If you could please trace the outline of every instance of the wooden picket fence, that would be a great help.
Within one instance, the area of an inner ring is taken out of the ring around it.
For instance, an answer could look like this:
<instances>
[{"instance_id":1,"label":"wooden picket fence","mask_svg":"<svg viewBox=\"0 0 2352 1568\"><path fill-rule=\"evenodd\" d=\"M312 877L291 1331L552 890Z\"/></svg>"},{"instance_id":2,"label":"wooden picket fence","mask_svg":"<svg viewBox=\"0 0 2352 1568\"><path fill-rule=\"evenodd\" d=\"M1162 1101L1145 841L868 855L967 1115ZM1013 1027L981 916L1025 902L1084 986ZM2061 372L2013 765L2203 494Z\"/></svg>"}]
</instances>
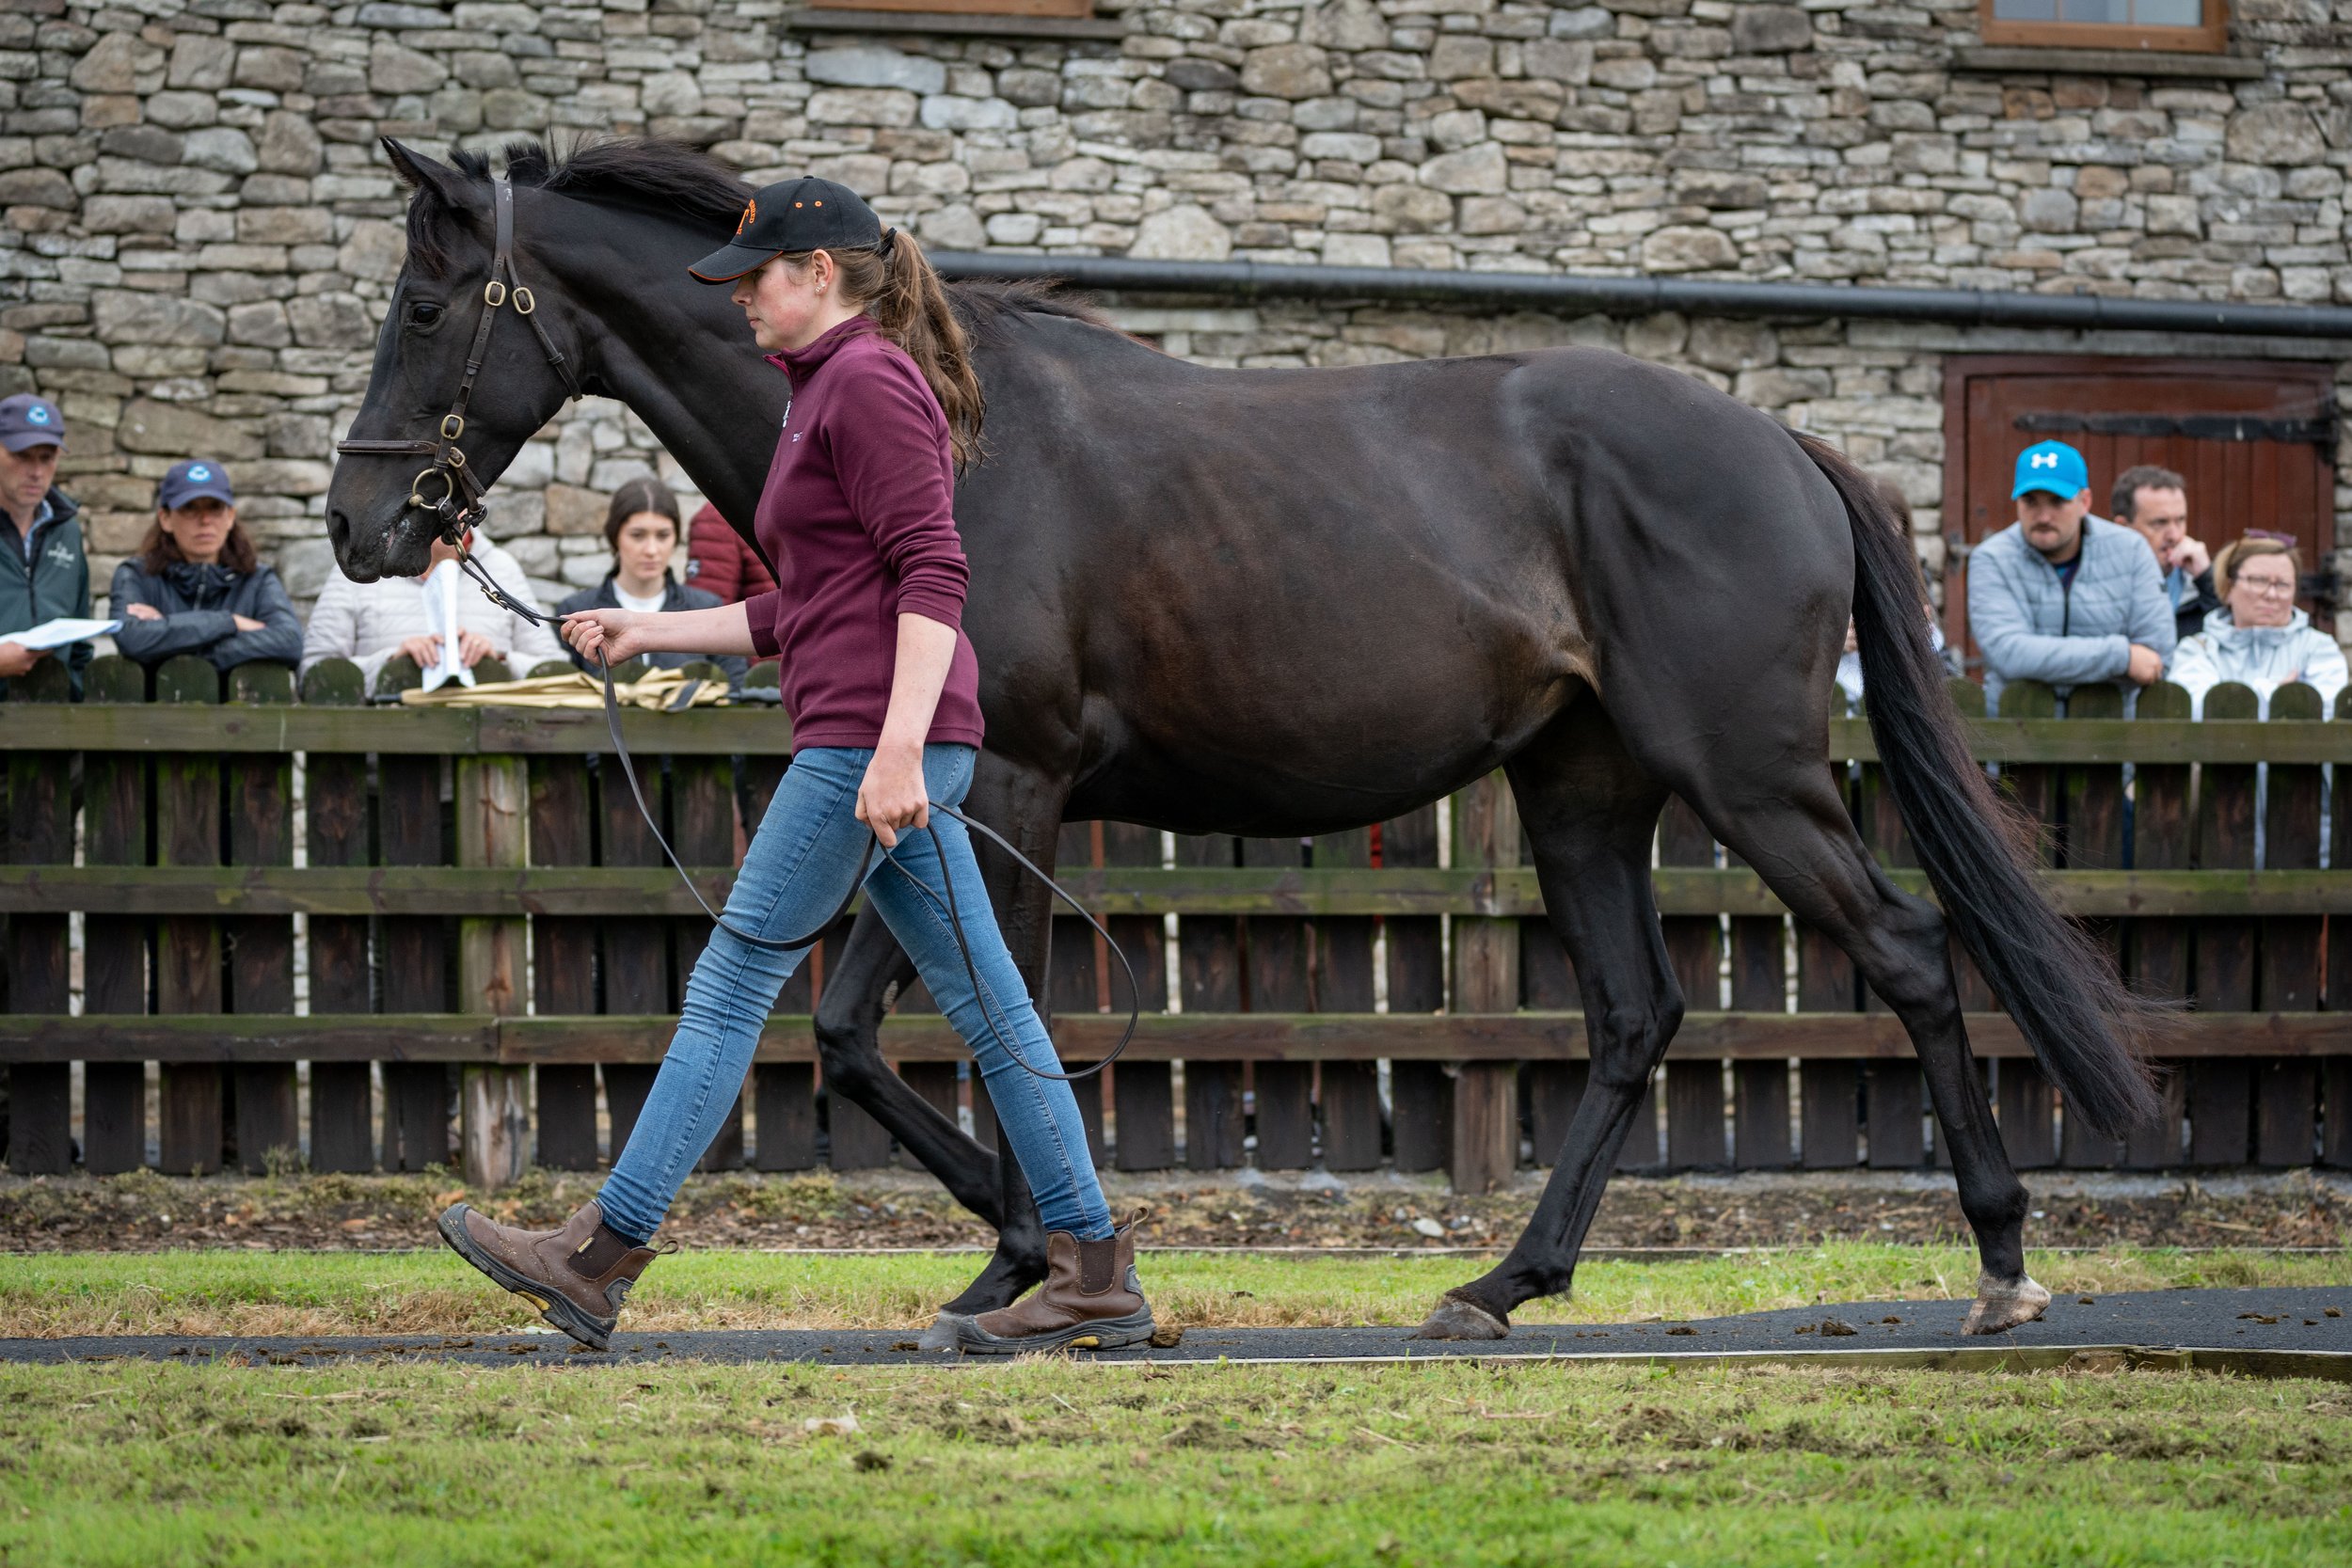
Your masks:
<instances>
[{"instance_id":1,"label":"wooden picket fence","mask_svg":"<svg viewBox=\"0 0 2352 1568\"><path fill-rule=\"evenodd\" d=\"M0 1061L8 1067L11 1168L23 1172L220 1169L407 1170L457 1163L478 1182L510 1179L525 1163L588 1170L627 1141L709 926L665 866L605 751L601 712L367 706L356 667L330 661L307 675L247 666L227 683L195 658L147 671L108 657L71 706L54 660L14 685L7 709L7 864L0 867ZM1143 982L1144 1027L1121 1062L1075 1086L1099 1162L1123 1169L1444 1170L1477 1190L1557 1150L1586 1079L1576 980L1549 928L1506 788L1491 779L1446 802L1451 853L1441 866L1438 809L1314 841L1178 838L1114 823L1064 828L1062 877L1106 922ZM2127 721L2112 689L2080 691L2062 720L2048 690L2012 686L2000 719L1973 721L1978 753L2051 830L2049 883L2064 907L2091 923L2140 986L2185 1006L2165 1047L2169 1120L2118 1144L2071 1120L1970 964L1959 960L1970 1027L2009 1149L2020 1164L2153 1168L2352 1163L2352 870L2331 869L2352 864L2351 738L2305 688L2281 690L2266 722L2243 687L2214 691L2199 723L2178 688L2152 688ZM1661 828L1656 882L1665 938L1691 1009L1660 1076L1661 1113L1635 1125L1621 1164L1642 1169L1915 1168L1940 1159L1906 1037L1840 953L1804 928L1677 803ZM627 714L627 734L676 845L714 904L786 765L787 721L771 706ZM846 922L787 986L710 1166L872 1168L898 1158L878 1122L823 1093L809 1019ZM961 1047L918 988L896 999L883 1050L912 1088L993 1145L994 1123ZM1095 1060L1116 1037L1126 1006L1107 949L1067 917L1058 921L1047 988L1065 1060ZM1898 879L1923 890L1862 721L1835 719L1832 746L1863 836Z\"/></svg>"}]
</instances>

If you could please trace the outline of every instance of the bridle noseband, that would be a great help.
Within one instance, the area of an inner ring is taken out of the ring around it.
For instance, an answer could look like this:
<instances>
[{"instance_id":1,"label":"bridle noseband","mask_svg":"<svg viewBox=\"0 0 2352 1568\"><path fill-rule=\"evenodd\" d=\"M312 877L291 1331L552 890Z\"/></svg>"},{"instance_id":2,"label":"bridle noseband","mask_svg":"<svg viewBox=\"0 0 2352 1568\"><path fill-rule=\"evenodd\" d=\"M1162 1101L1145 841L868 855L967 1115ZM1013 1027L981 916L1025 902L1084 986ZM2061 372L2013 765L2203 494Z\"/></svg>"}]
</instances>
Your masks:
<instances>
[{"instance_id":1,"label":"bridle noseband","mask_svg":"<svg viewBox=\"0 0 2352 1568\"><path fill-rule=\"evenodd\" d=\"M421 439L345 439L336 444L338 453L355 455L429 455L433 461L412 479L408 505L437 517L441 538L453 544L484 516L487 485L478 478L458 443L465 433L469 402L500 310L510 302L537 337L549 365L563 380L571 400L584 395L570 365L536 315L533 293L516 280L512 255L515 196L508 177L502 173L493 180L495 249L489 277L483 288L483 308L467 357L463 377L450 411L441 420L436 438ZM441 496L429 500L425 493L429 480L440 480Z\"/></svg>"}]
</instances>

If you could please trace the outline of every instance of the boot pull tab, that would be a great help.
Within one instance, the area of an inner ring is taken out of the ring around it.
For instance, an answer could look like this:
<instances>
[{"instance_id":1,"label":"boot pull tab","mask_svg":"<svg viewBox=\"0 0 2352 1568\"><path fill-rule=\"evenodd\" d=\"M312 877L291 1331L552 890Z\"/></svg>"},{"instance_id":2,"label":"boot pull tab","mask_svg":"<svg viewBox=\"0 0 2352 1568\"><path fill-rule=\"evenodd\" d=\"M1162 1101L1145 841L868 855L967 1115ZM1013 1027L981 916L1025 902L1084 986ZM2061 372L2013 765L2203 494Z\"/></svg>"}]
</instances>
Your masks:
<instances>
[{"instance_id":1,"label":"boot pull tab","mask_svg":"<svg viewBox=\"0 0 2352 1568\"><path fill-rule=\"evenodd\" d=\"M1117 1237L1093 1241L1080 1241L1077 1244L1079 1267L1079 1290L1085 1295L1102 1295L1112 1289L1118 1278L1117 1255Z\"/></svg>"}]
</instances>

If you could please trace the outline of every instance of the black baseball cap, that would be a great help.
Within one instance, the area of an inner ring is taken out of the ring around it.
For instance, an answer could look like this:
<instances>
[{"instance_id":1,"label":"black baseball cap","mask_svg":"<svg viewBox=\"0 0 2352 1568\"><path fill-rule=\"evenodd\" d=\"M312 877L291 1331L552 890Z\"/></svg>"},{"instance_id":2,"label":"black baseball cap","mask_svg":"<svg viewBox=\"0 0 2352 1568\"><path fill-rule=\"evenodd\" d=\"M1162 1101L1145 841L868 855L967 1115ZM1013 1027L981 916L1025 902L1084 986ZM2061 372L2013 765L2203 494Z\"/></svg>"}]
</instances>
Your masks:
<instances>
[{"instance_id":1,"label":"black baseball cap","mask_svg":"<svg viewBox=\"0 0 2352 1568\"><path fill-rule=\"evenodd\" d=\"M227 473L218 463L203 459L189 459L175 465L166 473L158 487L157 506L164 510L179 510L197 499L211 498L232 507L236 502Z\"/></svg>"},{"instance_id":2,"label":"black baseball cap","mask_svg":"<svg viewBox=\"0 0 2352 1568\"><path fill-rule=\"evenodd\" d=\"M806 177L771 184L755 192L743 211L734 238L725 245L689 267L690 274L701 282L730 283L781 254L882 247L887 236L877 214L865 199L844 185L822 178Z\"/></svg>"}]
</instances>

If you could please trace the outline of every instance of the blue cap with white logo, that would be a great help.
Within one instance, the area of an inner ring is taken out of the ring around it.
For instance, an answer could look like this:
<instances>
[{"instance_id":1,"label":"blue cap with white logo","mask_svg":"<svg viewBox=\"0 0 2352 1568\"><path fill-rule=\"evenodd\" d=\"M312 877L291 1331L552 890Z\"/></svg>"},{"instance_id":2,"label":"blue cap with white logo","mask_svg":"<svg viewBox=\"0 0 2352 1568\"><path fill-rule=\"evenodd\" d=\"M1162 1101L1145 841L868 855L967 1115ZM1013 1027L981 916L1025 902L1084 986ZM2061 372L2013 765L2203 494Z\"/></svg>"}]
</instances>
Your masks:
<instances>
[{"instance_id":1,"label":"blue cap with white logo","mask_svg":"<svg viewBox=\"0 0 2352 1568\"><path fill-rule=\"evenodd\" d=\"M2012 499L2035 491L2046 492L2070 500L2090 486L2087 465L2079 451L2063 442L2052 440L2038 443L2026 449L2017 459Z\"/></svg>"},{"instance_id":2,"label":"blue cap with white logo","mask_svg":"<svg viewBox=\"0 0 2352 1568\"><path fill-rule=\"evenodd\" d=\"M56 404L32 393L22 393L0 399L0 446L14 453L43 445L62 448L64 444L64 420Z\"/></svg>"},{"instance_id":3,"label":"blue cap with white logo","mask_svg":"<svg viewBox=\"0 0 2352 1568\"><path fill-rule=\"evenodd\" d=\"M167 473L159 485L157 505L164 510L177 510L200 498L213 498L227 505L234 506L234 498L227 473L218 463L202 459L191 459L173 466Z\"/></svg>"}]
</instances>

